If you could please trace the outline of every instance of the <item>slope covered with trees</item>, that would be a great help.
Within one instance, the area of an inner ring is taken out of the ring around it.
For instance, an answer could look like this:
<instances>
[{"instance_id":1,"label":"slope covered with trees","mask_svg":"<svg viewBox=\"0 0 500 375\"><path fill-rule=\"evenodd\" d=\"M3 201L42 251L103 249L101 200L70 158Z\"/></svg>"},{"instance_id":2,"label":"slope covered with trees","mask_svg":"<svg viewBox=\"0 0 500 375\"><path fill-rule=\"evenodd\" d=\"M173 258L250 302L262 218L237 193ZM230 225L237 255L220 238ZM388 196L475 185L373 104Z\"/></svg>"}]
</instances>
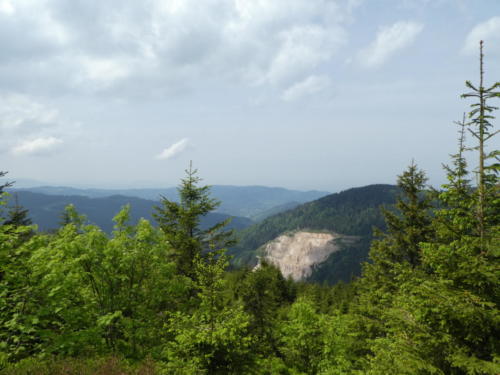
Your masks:
<instances>
[{"instance_id":1,"label":"slope covered with trees","mask_svg":"<svg viewBox=\"0 0 500 375\"><path fill-rule=\"evenodd\" d=\"M317 267L310 279L319 282L328 282L332 284L341 280L348 281L360 274L362 262L367 260L373 227L384 228L385 225L381 207L391 208L395 201L398 190L397 186L380 184L356 188L329 195L314 201L306 203L290 210L270 217L238 232L238 243L236 247L230 249L230 253L236 257L234 261L236 265L255 264L259 247L286 232L301 230L311 230L328 231L358 237L358 241L346 243L340 252L333 253L325 263Z\"/></svg>"}]
</instances>

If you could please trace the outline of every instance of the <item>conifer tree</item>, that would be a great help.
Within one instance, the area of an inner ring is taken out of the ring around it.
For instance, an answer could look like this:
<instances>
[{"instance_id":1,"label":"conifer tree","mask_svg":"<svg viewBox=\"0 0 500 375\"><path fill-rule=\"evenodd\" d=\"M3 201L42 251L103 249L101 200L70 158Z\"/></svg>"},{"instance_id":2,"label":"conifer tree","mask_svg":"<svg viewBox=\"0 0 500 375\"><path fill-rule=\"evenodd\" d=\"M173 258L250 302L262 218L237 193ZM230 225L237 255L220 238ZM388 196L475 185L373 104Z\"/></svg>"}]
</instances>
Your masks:
<instances>
[{"instance_id":1,"label":"conifer tree","mask_svg":"<svg viewBox=\"0 0 500 375\"><path fill-rule=\"evenodd\" d=\"M498 326L500 293L498 251L500 247L499 216L498 180L495 174L499 166L488 164L488 160L498 155L498 151L486 152L486 142L496 134L492 129L492 113L495 108L487 105L485 100L498 96L494 91L498 83L487 89L483 88L482 46L481 42L480 61L480 85L477 90L469 81L466 85L476 93L465 95L479 98L479 103L474 104L470 116L473 120L469 123L459 122L461 127L458 152L453 157L453 166L444 166L448 176L448 182L438 196L439 206L432 221L431 237L419 242L421 267L414 269L400 269L397 279L397 286L383 308L378 310L384 322L370 348L372 354L366 374L396 373L401 374L433 373L448 374L500 374L498 338L500 334ZM479 167L477 171L477 187L471 186L464 154L467 150L477 151L479 156ZM465 146L465 130L467 126L479 145L470 149Z\"/></svg>"},{"instance_id":2,"label":"conifer tree","mask_svg":"<svg viewBox=\"0 0 500 375\"><path fill-rule=\"evenodd\" d=\"M179 311L171 315L171 319L167 325L168 332L174 339L166 344L165 353L168 360L167 369L169 373L182 374L240 374L247 373L255 358L252 339L248 331L249 317L244 311L240 303L228 304L224 297L224 290L227 282L224 278L224 272L228 265L228 260L223 252L212 252L203 258L197 255L193 261L197 294L199 304L193 313L189 314Z\"/></svg>"},{"instance_id":3,"label":"conifer tree","mask_svg":"<svg viewBox=\"0 0 500 375\"><path fill-rule=\"evenodd\" d=\"M479 76L479 87L474 86L470 81L466 81L466 86L473 91L462 95L463 98L473 98L478 101L470 105L472 109L469 113L470 122L468 123L470 132L479 143L473 148L478 151L478 166L477 173L478 183L477 190L478 198L476 207L478 231L482 241L486 234L488 224L498 224L498 215L494 218L486 212L489 201L494 200L498 195L498 183L497 176L500 169L499 159L500 151L496 150L489 152L487 151L486 142L496 135L498 131L493 131L492 121L495 117L491 113L498 108L488 104L489 99L500 98L500 82L496 82L487 89L484 85L484 66L483 41L480 41ZM494 164L488 165L488 160L494 160ZM495 219L495 223L488 223L491 219Z\"/></svg>"},{"instance_id":4,"label":"conifer tree","mask_svg":"<svg viewBox=\"0 0 500 375\"><path fill-rule=\"evenodd\" d=\"M3 205L4 207L6 204L6 203L5 199L3 199L6 193L5 193L4 189L8 188L8 187L12 186L12 183L10 182L5 182L1 184L0 185L0 218L2 218L3 214L2 210L1 210ZM8 172L2 171L0 171L0 178L4 177Z\"/></svg>"},{"instance_id":5,"label":"conifer tree","mask_svg":"<svg viewBox=\"0 0 500 375\"><path fill-rule=\"evenodd\" d=\"M197 175L197 170L192 168L192 162L186 173L186 177L182 180L178 190L180 202L175 202L162 197L161 206L157 206L153 215L159 226L166 236L173 250L173 257L179 272L194 279L193 262L195 257L209 251L210 247L219 249L233 245L232 232L224 229L231 219L223 221L207 229L201 229L200 224L201 218L214 210L220 205L219 201L210 197L210 186L197 186L201 180Z\"/></svg>"},{"instance_id":6,"label":"conifer tree","mask_svg":"<svg viewBox=\"0 0 500 375\"><path fill-rule=\"evenodd\" d=\"M473 221L470 213L473 208L474 193L469 176L468 164L464 154L467 150L466 143L466 135L465 131L467 125L464 113L463 120L455 122L459 127L458 150L456 154L451 155L452 161L452 165L443 165L447 175L448 183L442 185L442 191L438 193L437 198L443 207L441 210L437 210L435 224L445 226L451 236L457 237L459 235L472 234L475 230ZM437 234L441 235L444 231L441 231Z\"/></svg>"},{"instance_id":7,"label":"conifer tree","mask_svg":"<svg viewBox=\"0 0 500 375\"><path fill-rule=\"evenodd\" d=\"M284 306L292 303L295 298L295 292L293 289L293 282L284 278L277 267L262 260L259 268L247 274L238 287L238 297L242 299L245 311L251 316L250 329L257 339L256 351L266 353L278 353L276 325L278 310Z\"/></svg>"},{"instance_id":8,"label":"conifer tree","mask_svg":"<svg viewBox=\"0 0 500 375\"><path fill-rule=\"evenodd\" d=\"M74 205L75 204L68 204L64 209L60 216L60 227L63 227L69 224L73 224L80 229L87 222L87 218L85 215L79 214Z\"/></svg>"},{"instance_id":9,"label":"conifer tree","mask_svg":"<svg viewBox=\"0 0 500 375\"><path fill-rule=\"evenodd\" d=\"M5 182L1 184L0 185L0 194L2 194L3 193L5 188L12 186L12 182ZM8 172L2 171L0 171L0 178L4 177Z\"/></svg>"},{"instance_id":10,"label":"conifer tree","mask_svg":"<svg viewBox=\"0 0 500 375\"><path fill-rule=\"evenodd\" d=\"M32 220L28 216L28 210L22 207L19 203L17 194L15 194L14 197L15 204L8 211L6 220L4 221L4 225L11 225L15 227L24 226L28 226L32 224Z\"/></svg>"},{"instance_id":11,"label":"conifer tree","mask_svg":"<svg viewBox=\"0 0 500 375\"><path fill-rule=\"evenodd\" d=\"M419 243L427 241L432 237L431 217L430 210L432 206L430 197L426 190L426 183L427 179L424 172L419 169L413 161L406 171L398 177L398 186L402 194L396 202L396 211L389 209L383 209L387 227L387 233L377 232L383 238L374 242L370 251L370 255L375 267L379 268L385 272L391 272L396 264L406 263L413 268L417 267L421 264Z\"/></svg>"}]
</instances>

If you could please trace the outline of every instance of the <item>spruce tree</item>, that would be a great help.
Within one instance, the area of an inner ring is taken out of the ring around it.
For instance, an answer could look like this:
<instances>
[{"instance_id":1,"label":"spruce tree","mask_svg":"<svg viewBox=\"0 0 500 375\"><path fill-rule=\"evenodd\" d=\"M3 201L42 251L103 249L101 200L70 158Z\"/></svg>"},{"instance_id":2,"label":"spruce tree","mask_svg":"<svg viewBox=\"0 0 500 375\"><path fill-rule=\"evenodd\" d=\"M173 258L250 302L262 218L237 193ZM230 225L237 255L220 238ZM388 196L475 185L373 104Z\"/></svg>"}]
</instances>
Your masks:
<instances>
[{"instance_id":1,"label":"spruce tree","mask_svg":"<svg viewBox=\"0 0 500 375\"><path fill-rule=\"evenodd\" d=\"M492 113L495 108L487 105L486 100L498 95L494 92L496 84L487 89L483 88L482 43L480 57L480 85L477 90L469 81L466 85L476 92L468 95L479 99L470 114L471 122L459 121L460 131L458 152L452 156L453 164L445 167L449 180L437 197L439 208L435 209L431 227L432 236L418 243L421 266L415 269L400 268L395 279L397 283L382 309L374 310L380 314L383 323L370 347L372 354L366 374L396 373L401 374L488 374L495 375L500 373L498 338L500 334L498 322L499 316L500 288L498 252L500 248L498 182L497 176L498 165L488 163L499 151L486 152L487 141L496 134L492 129ZM477 172L477 186L471 186L464 151L478 151L479 165ZM479 144L469 149L465 144L465 131L467 127ZM381 303L375 301L374 306Z\"/></svg>"},{"instance_id":2,"label":"spruce tree","mask_svg":"<svg viewBox=\"0 0 500 375\"><path fill-rule=\"evenodd\" d=\"M6 206L6 202L4 198L6 193L5 193L4 189L8 188L8 187L12 186L12 182L5 182L1 184L0 185L0 219L3 217L2 206ZM2 171L0 171L0 178L4 177L8 172Z\"/></svg>"},{"instance_id":3,"label":"spruce tree","mask_svg":"<svg viewBox=\"0 0 500 375\"><path fill-rule=\"evenodd\" d=\"M0 185L0 193L1 195L4 191L4 189L9 187L12 186L13 183L11 182L5 182L1 184ZM9 172L4 171L0 171L0 178L4 177Z\"/></svg>"},{"instance_id":4,"label":"spruce tree","mask_svg":"<svg viewBox=\"0 0 500 375\"><path fill-rule=\"evenodd\" d=\"M173 250L173 257L179 273L192 278L196 276L193 269L193 262L196 257L214 248L218 249L230 246L234 243L232 239L232 231L225 230L226 225L229 224L230 219L221 222L207 229L201 229L200 224L201 218L214 210L220 205L219 201L210 197L210 186L198 186L201 180L197 175L197 170L192 168L191 162L189 168L186 172L186 177L182 179L178 190L180 201L176 202L162 197L160 206L156 206L153 216L164 233Z\"/></svg>"},{"instance_id":5,"label":"spruce tree","mask_svg":"<svg viewBox=\"0 0 500 375\"><path fill-rule=\"evenodd\" d=\"M15 204L9 209L6 220L4 221L4 225L11 225L15 227L24 226L28 226L32 224L32 220L29 218L28 213L29 211L21 206L19 203L17 194L15 194L14 197Z\"/></svg>"},{"instance_id":6,"label":"spruce tree","mask_svg":"<svg viewBox=\"0 0 500 375\"><path fill-rule=\"evenodd\" d=\"M421 262L419 244L432 238L431 215L431 200L426 188L427 179L424 172L419 169L413 161L406 171L398 177L398 186L401 192L395 206L396 210L388 209L383 209L388 233L376 232L381 238L373 243L370 253L370 257L374 267L378 268L385 273L393 271L395 265L405 263L414 268L419 266Z\"/></svg>"},{"instance_id":7,"label":"spruce tree","mask_svg":"<svg viewBox=\"0 0 500 375\"><path fill-rule=\"evenodd\" d=\"M468 124L469 130L473 136L478 142L474 149L478 151L478 162L477 177L478 181L477 190L478 197L476 206L478 231L482 241L487 234L487 226L490 224L498 224L498 214L492 218L490 213L487 212L487 207L492 200L498 199L498 181L497 176L500 169L499 159L500 151L496 150L489 152L487 151L486 142L496 135L498 131L493 131L492 121L494 117L491 113L498 108L488 104L488 101L494 98L500 98L500 82L496 82L487 89L484 85L484 66L483 41L480 41L479 76L479 86L477 87L470 82L472 81L466 81L466 86L473 91L462 95L463 98L473 98L478 101L470 105L472 109L469 113L470 122ZM489 160L494 160L493 164L487 165Z\"/></svg>"}]
</instances>

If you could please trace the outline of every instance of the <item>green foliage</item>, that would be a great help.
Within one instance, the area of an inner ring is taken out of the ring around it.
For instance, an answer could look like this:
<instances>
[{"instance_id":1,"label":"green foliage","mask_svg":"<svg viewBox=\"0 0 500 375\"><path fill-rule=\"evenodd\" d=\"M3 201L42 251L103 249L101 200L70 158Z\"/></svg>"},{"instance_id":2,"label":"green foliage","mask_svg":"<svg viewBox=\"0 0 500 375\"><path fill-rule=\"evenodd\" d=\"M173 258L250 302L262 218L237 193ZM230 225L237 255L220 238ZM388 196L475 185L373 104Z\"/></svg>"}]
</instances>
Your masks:
<instances>
[{"instance_id":1,"label":"green foliage","mask_svg":"<svg viewBox=\"0 0 500 375\"><path fill-rule=\"evenodd\" d=\"M389 233L372 247L374 263L366 267L364 278L360 280L361 292L355 309L374 327L365 338L369 352L365 373L370 374L498 374L500 370L499 356L500 348L498 343L500 315L498 307L500 300L498 252L500 248L498 180L495 174L499 169L493 165L486 167L485 142L495 134L490 131L493 107L486 106L486 99L492 98L497 84L486 90L482 85L482 54L481 50L481 82L478 90L468 82L467 86L477 91L474 95L479 101L470 115L474 120L468 124L464 121L457 123L461 126L458 154L452 155L453 166L445 166L449 182L435 195L440 207L433 210L433 216L424 216L425 206L418 210L402 209L403 219L393 220L394 216L388 215ZM475 188L471 185L464 153L471 150L479 152L478 184ZM466 126L476 126L472 133L479 142L477 147L469 148L465 147L465 130ZM410 204L407 208L419 206Z\"/></svg>"},{"instance_id":2,"label":"green foliage","mask_svg":"<svg viewBox=\"0 0 500 375\"><path fill-rule=\"evenodd\" d=\"M402 196L396 201L396 211L384 210L387 229L387 234L379 233L382 238L374 243L370 252L370 257L377 267L382 267L384 272L389 272L395 263L407 263L414 268L421 264L419 244L433 237L430 212L431 204L430 199L426 193L425 184L427 180L423 171L419 170L413 162L404 173L398 177L398 186L401 190Z\"/></svg>"},{"instance_id":3,"label":"green foliage","mask_svg":"<svg viewBox=\"0 0 500 375\"><path fill-rule=\"evenodd\" d=\"M280 315L280 311L294 300L295 296L294 286L292 280L285 280L280 271L276 267L263 261L258 269L247 273L236 288L236 297L242 300L245 312L249 313L250 319L249 329L256 338L254 350L262 354L271 352L277 354L278 350L277 345L277 333L275 328Z\"/></svg>"},{"instance_id":4,"label":"green foliage","mask_svg":"<svg viewBox=\"0 0 500 375\"><path fill-rule=\"evenodd\" d=\"M37 334L38 323L37 306L32 298L37 286L28 263L34 246L37 242L36 238L25 240L31 235L32 227L10 225L0 225L0 350L7 359L14 360L22 358L33 353L40 344Z\"/></svg>"},{"instance_id":5,"label":"green foliage","mask_svg":"<svg viewBox=\"0 0 500 375\"><path fill-rule=\"evenodd\" d=\"M75 359L71 358L63 359L51 358L46 360L34 359L27 359L13 365L8 366L7 368L0 372L3 375L67 375L71 374L86 375L153 375L160 374L159 366L155 364L152 360L148 359L138 364L131 365L125 361L116 357L106 357L104 358L82 359Z\"/></svg>"},{"instance_id":6,"label":"green foliage","mask_svg":"<svg viewBox=\"0 0 500 375\"><path fill-rule=\"evenodd\" d=\"M226 281L224 277L224 271L228 264L226 255L211 253L206 259L196 255L194 261L196 286L198 290L198 306L191 315L179 311L171 315L167 325L168 335L174 338L166 345L165 354L167 361L167 368L171 373L188 374L194 373L219 374L237 374L244 373L253 361L252 346L252 337L248 334L249 318L240 304L228 305L224 304L224 289Z\"/></svg>"},{"instance_id":7,"label":"green foliage","mask_svg":"<svg viewBox=\"0 0 500 375\"><path fill-rule=\"evenodd\" d=\"M28 216L28 210L19 205L18 198L17 194L15 194L15 204L8 210L6 219L3 224L6 225L11 225L15 227L24 226L28 226L32 224L32 220Z\"/></svg>"},{"instance_id":8,"label":"green foliage","mask_svg":"<svg viewBox=\"0 0 500 375\"><path fill-rule=\"evenodd\" d=\"M36 252L31 260L34 271L41 277L42 297L48 310L50 323L61 328L51 331L47 340L52 351L74 355L84 352L90 347L101 346L103 350L118 351L133 358L143 358L148 350L153 350L162 341L158 332L164 323L158 312L175 306L171 301L182 301L189 284L180 277L174 275L174 265L166 261L170 252L162 233L145 220L140 221L137 226L128 226L129 210L126 206L115 218L115 231L110 239L99 228L92 226L79 227L71 223L62 228L48 245Z\"/></svg>"},{"instance_id":9,"label":"green foliage","mask_svg":"<svg viewBox=\"0 0 500 375\"><path fill-rule=\"evenodd\" d=\"M280 331L282 344L280 349L283 354L285 363L290 367L295 369L301 373L308 374L317 374L318 368L322 353L322 348L323 344L322 340L323 328L326 322L315 310L314 306L309 302L301 298L292 305L287 315L287 319L283 322Z\"/></svg>"},{"instance_id":10,"label":"green foliage","mask_svg":"<svg viewBox=\"0 0 500 375\"><path fill-rule=\"evenodd\" d=\"M178 189L180 202L171 201L163 197L161 201L161 206L155 208L154 218L158 223L173 251L172 256L179 272L184 275L193 278L194 274L193 262L196 257L211 248L222 248L233 245L232 232L223 229L229 223L229 219L216 224L207 229L200 229L200 219L219 206L220 202L210 197L209 192L210 186L197 186L201 179L196 176L198 170L193 170L190 164L190 169L186 171L187 176L182 181Z\"/></svg>"}]
</instances>

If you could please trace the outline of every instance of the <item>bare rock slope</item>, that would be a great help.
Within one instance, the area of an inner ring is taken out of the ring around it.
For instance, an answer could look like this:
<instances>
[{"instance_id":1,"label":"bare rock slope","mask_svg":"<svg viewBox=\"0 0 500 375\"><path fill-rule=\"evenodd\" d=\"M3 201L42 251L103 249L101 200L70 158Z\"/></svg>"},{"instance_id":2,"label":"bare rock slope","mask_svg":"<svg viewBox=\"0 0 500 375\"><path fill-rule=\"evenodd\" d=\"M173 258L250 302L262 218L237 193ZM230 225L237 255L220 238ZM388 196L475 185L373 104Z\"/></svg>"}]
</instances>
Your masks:
<instances>
[{"instance_id":1,"label":"bare rock slope","mask_svg":"<svg viewBox=\"0 0 500 375\"><path fill-rule=\"evenodd\" d=\"M263 258L267 261L277 266L285 277L291 276L294 280L302 280L310 276L313 270L314 266L323 262L334 252L340 250L339 240L348 237L339 234L331 233L322 233L307 231L299 231L292 233L284 234L269 242L263 246Z\"/></svg>"}]
</instances>

